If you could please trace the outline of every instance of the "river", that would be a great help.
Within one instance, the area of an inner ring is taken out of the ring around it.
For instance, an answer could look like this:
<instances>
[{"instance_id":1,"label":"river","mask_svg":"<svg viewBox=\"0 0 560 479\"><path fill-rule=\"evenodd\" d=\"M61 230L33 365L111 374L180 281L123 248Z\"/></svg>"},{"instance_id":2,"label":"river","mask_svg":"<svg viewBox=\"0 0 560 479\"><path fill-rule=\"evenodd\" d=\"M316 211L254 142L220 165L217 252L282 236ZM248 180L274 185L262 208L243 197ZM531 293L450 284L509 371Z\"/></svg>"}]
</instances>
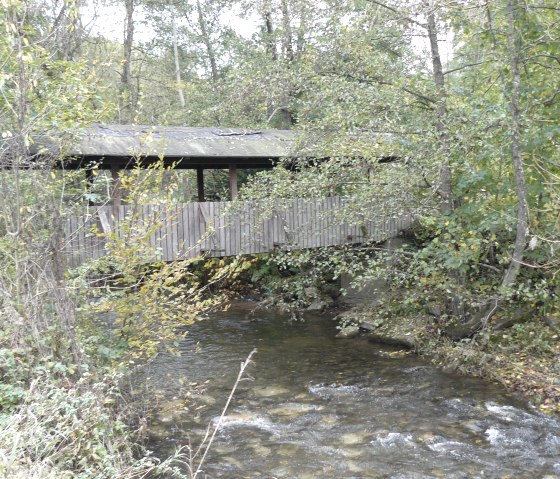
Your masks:
<instances>
[{"instance_id":1,"label":"river","mask_svg":"<svg viewBox=\"0 0 560 479\"><path fill-rule=\"evenodd\" d=\"M258 351L247 371L250 378L241 382L205 463L204 471L207 478L239 479L244 478L385 478L390 479L473 478L560 479L560 421L555 417L542 414L496 385L476 379L448 374L416 357L394 357L393 349L370 343L365 338L335 339L336 323L323 315L308 316L304 322L290 322L282 315L263 311L250 315L252 305L242 304L193 325L187 337L179 346L181 356L161 354L148 370L149 382L161 399L160 412L151 423L151 448L157 456L164 457L178 447L190 444L195 447L204 435L207 423L215 424L238 374L240 364L255 347Z\"/></svg>"}]
</instances>

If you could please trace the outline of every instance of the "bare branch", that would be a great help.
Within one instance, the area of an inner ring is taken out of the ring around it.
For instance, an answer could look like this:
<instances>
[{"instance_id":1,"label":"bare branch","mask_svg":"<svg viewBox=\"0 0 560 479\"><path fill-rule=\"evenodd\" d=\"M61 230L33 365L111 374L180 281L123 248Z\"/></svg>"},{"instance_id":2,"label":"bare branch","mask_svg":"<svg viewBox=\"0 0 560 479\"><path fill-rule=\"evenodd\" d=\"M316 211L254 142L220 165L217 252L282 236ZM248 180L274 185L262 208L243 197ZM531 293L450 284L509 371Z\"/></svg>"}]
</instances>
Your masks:
<instances>
[{"instance_id":1,"label":"bare branch","mask_svg":"<svg viewBox=\"0 0 560 479\"><path fill-rule=\"evenodd\" d=\"M386 4L377 0L366 0L369 2L375 4L392 12L399 16L400 18L404 19L413 24L420 26L420 27L425 29L427 28L427 24L422 23L410 17L405 15L397 9L396 8Z\"/></svg>"},{"instance_id":2,"label":"bare branch","mask_svg":"<svg viewBox=\"0 0 560 479\"><path fill-rule=\"evenodd\" d=\"M405 86L396 85L392 82L382 79L378 77L360 77L353 75L349 73L344 73L333 71L327 71L326 74L328 74L343 77L349 80L367 84L375 84L391 86L397 88L418 98L427 103L436 103L435 99L413 90Z\"/></svg>"},{"instance_id":3,"label":"bare branch","mask_svg":"<svg viewBox=\"0 0 560 479\"><path fill-rule=\"evenodd\" d=\"M464 69L483 64L491 62L489 61L479 61L481 62L476 62L463 65L443 72L443 75L447 75Z\"/></svg>"}]
</instances>

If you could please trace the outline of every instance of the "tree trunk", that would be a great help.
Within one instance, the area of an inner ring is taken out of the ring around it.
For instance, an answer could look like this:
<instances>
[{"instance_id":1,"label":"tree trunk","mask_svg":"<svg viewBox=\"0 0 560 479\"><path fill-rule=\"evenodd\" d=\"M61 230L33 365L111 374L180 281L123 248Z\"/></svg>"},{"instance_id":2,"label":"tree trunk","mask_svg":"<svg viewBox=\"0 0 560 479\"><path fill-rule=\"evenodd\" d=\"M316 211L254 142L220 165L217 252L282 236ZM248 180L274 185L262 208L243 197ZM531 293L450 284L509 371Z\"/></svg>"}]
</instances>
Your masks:
<instances>
[{"instance_id":1,"label":"tree trunk","mask_svg":"<svg viewBox=\"0 0 560 479\"><path fill-rule=\"evenodd\" d=\"M433 78L436 89L436 127L439 138L439 153L441 160L439 179L439 192L441 200L440 210L442 214L449 214L453 212L452 175L449 159L449 136L446 123L447 117L447 103L445 87L445 82L437 38L437 27L434 10L434 6L430 3L427 19L427 29L431 52L432 60Z\"/></svg>"},{"instance_id":2,"label":"tree trunk","mask_svg":"<svg viewBox=\"0 0 560 479\"><path fill-rule=\"evenodd\" d=\"M134 10L134 0L125 0L125 7L126 11L125 24L124 40L123 44L124 48L124 52L123 67L121 75L122 95L122 102L120 116L121 123L125 123L133 121L137 105L137 97L133 83L132 72L131 67L134 32L134 22L133 18Z\"/></svg>"},{"instance_id":3,"label":"tree trunk","mask_svg":"<svg viewBox=\"0 0 560 479\"><path fill-rule=\"evenodd\" d=\"M185 106L185 102L181 76L180 64L178 47L177 32L175 17L173 14L172 19L172 34L173 48L175 67L175 71L177 87L180 105L183 109Z\"/></svg>"},{"instance_id":4,"label":"tree trunk","mask_svg":"<svg viewBox=\"0 0 560 479\"><path fill-rule=\"evenodd\" d=\"M507 36L508 42L508 52L511 74L510 120L511 124L511 153L516 187L517 203L516 238L511 261L503 275L501 284L504 288L513 285L519 272L526 246L526 240L528 233L529 211L528 207L527 194L521 149L520 104L521 76L519 67L520 63L520 49L518 44L520 40L520 36L515 24L516 13L519 7L516 0L509 0L507 6L508 28ZM472 328L464 336L470 335L478 329L485 326L498 310L499 302L498 297L488 301L486 307L473 319L478 319L478 324L472 321ZM504 82L504 97L506 97L508 89ZM515 322L521 322L521 318L515 318Z\"/></svg>"},{"instance_id":5,"label":"tree trunk","mask_svg":"<svg viewBox=\"0 0 560 479\"><path fill-rule=\"evenodd\" d=\"M502 286L509 286L513 284L518 274L526 246L526 240L528 233L528 221L529 215L526 186L521 149L520 111L519 107L521 83L521 77L519 67L520 62L518 45L519 37L515 24L516 10L518 9L517 0L509 0L507 9L508 21L508 48L512 79L510 108L511 120L511 147L513 167L515 179L517 199L517 224L515 245L511 261L502 279Z\"/></svg>"},{"instance_id":6,"label":"tree trunk","mask_svg":"<svg viewBox=\"0 0 560 479\"><path fill-rule=\"evenodd\" d=\"M287 0L282 0L281 5L282 13L283 35L282 47L285 57L288 62L292 62L294 59L293 42L292 37L292 33L289 10Z\"/></svg>"},{"instance_id":7,"label":"tree trunk","mask_svg":"<svg viewBox=\"0 0 560 479\"><path fill-rule=\"evenodd\" d=\"M203 42L206 48L211 72L211 76L213 83L217 82L218 78L218 72L215 52L210 37L207 24L205 19L204 12L201 5L200 0L196 1L199 24L201 31Z\"/></svg>"},{"instance_id":8,"label":"tree trunk","mask_svg":"<svg viewBox=\"0 0 560 479\"><path fill-rule=\"evenodd\" d=\"M277 61L278 55L276 44L274 36L274 29L272 21L272 15L270 1L268 0L264 2L264 7L263 16L265 24L265 33L266 31L265 42L267 51L273 61Z\"/></svg>"},{"instance_id":9,"label":"tree trunk","mask_svg":"<svg viewBox=\"0 0 560 479\"><path fill-rule=\"evenodd\" d=\"M299 25L297 30L296 45L296 56L300 57L305 48L305 35L307 27L307 16L308 8L306 4L302 4L300 12L300 20Z\"/></svg>"},{"instance_id":10,"label":"tree trunk","mask_svg":"<svg viewBox=\"0 0 560 479\"><path fill-rule=\"evenodd\" d=\"M487 2L484 6L488 27L488 31L492 40L495 51L498 51L499 47L497 38L494 26L494 22L492 12L490 6ZM506 98L508 89L504 75L503 69L500 68L499 71L500 80L504 90L504 98ZM503 174L503 167L504 159L502 155L499 156L498 177L499 182L502 178ZM498 201L500 197L500 191L498 188L495 195L496 201Z\"/></svg>"}]
</instances>

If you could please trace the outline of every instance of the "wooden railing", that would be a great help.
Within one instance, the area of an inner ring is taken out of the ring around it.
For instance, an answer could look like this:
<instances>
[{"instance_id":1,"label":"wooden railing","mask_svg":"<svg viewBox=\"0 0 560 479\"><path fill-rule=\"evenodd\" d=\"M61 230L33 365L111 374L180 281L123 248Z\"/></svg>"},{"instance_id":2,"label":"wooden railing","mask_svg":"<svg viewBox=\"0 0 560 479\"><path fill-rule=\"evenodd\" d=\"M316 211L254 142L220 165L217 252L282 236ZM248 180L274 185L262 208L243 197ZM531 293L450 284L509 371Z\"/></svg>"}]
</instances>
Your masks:
<instances>
[{"instance_id":1,"label":"wooden railing","mask_svg":"<svg viewBox=\"0 0 560 479\"><path fill-rule=\"evenodd\" d=\"M414 217L413 213L388 214L382 204L375 205L376 215L368 220L358 217L344 220L340 216L350 201L335 197L321 199L302 199L288 200L271 211L255 202L209 202L174 205L145 205L90 208L90 214L69 219L66 226L66 243L65 252L70 266L75 267L90 259L95 259L107 254L107 243L143 248L147 251L146 261L157 260L170 261L180 258L189 258L204 254L215 257L268 252L276 248L304 249L335 245L362 243L366 241L380 242L395 236L412 224Z\"/></svg>"}]
</instances>

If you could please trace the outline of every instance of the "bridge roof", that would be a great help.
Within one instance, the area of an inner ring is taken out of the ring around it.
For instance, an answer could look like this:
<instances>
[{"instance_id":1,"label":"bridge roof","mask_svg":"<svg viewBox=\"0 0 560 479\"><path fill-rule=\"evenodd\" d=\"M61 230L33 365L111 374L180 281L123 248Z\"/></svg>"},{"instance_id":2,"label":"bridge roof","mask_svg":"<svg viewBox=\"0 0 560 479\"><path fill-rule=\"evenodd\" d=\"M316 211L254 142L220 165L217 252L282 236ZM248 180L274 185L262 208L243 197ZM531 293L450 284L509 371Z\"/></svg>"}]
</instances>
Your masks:
<instances>
[{"instance_id":1,"label":"bridge roof","mask_svg":"<svg viewBox=\"0 0 560 479\"><path fill-rule=\"evenodd\" d=\"M106 125L96 124L86 128L69 147L66 151L67 158L62 165L66 169L76 169L81 168L92 162L97 162L100 168L109 168L115 166L122 168L130 168L140 159L149 163L161 157L166 164L177 163L176 168L225 168L233 162L242 168L262 168L271 167L273 163L281 158L293 156L295 141L295 134L288 130L258 129L206 128L168 126ZM45 146L52 152L49 142L40 142Z\"/></svg>"}]
</instances>

